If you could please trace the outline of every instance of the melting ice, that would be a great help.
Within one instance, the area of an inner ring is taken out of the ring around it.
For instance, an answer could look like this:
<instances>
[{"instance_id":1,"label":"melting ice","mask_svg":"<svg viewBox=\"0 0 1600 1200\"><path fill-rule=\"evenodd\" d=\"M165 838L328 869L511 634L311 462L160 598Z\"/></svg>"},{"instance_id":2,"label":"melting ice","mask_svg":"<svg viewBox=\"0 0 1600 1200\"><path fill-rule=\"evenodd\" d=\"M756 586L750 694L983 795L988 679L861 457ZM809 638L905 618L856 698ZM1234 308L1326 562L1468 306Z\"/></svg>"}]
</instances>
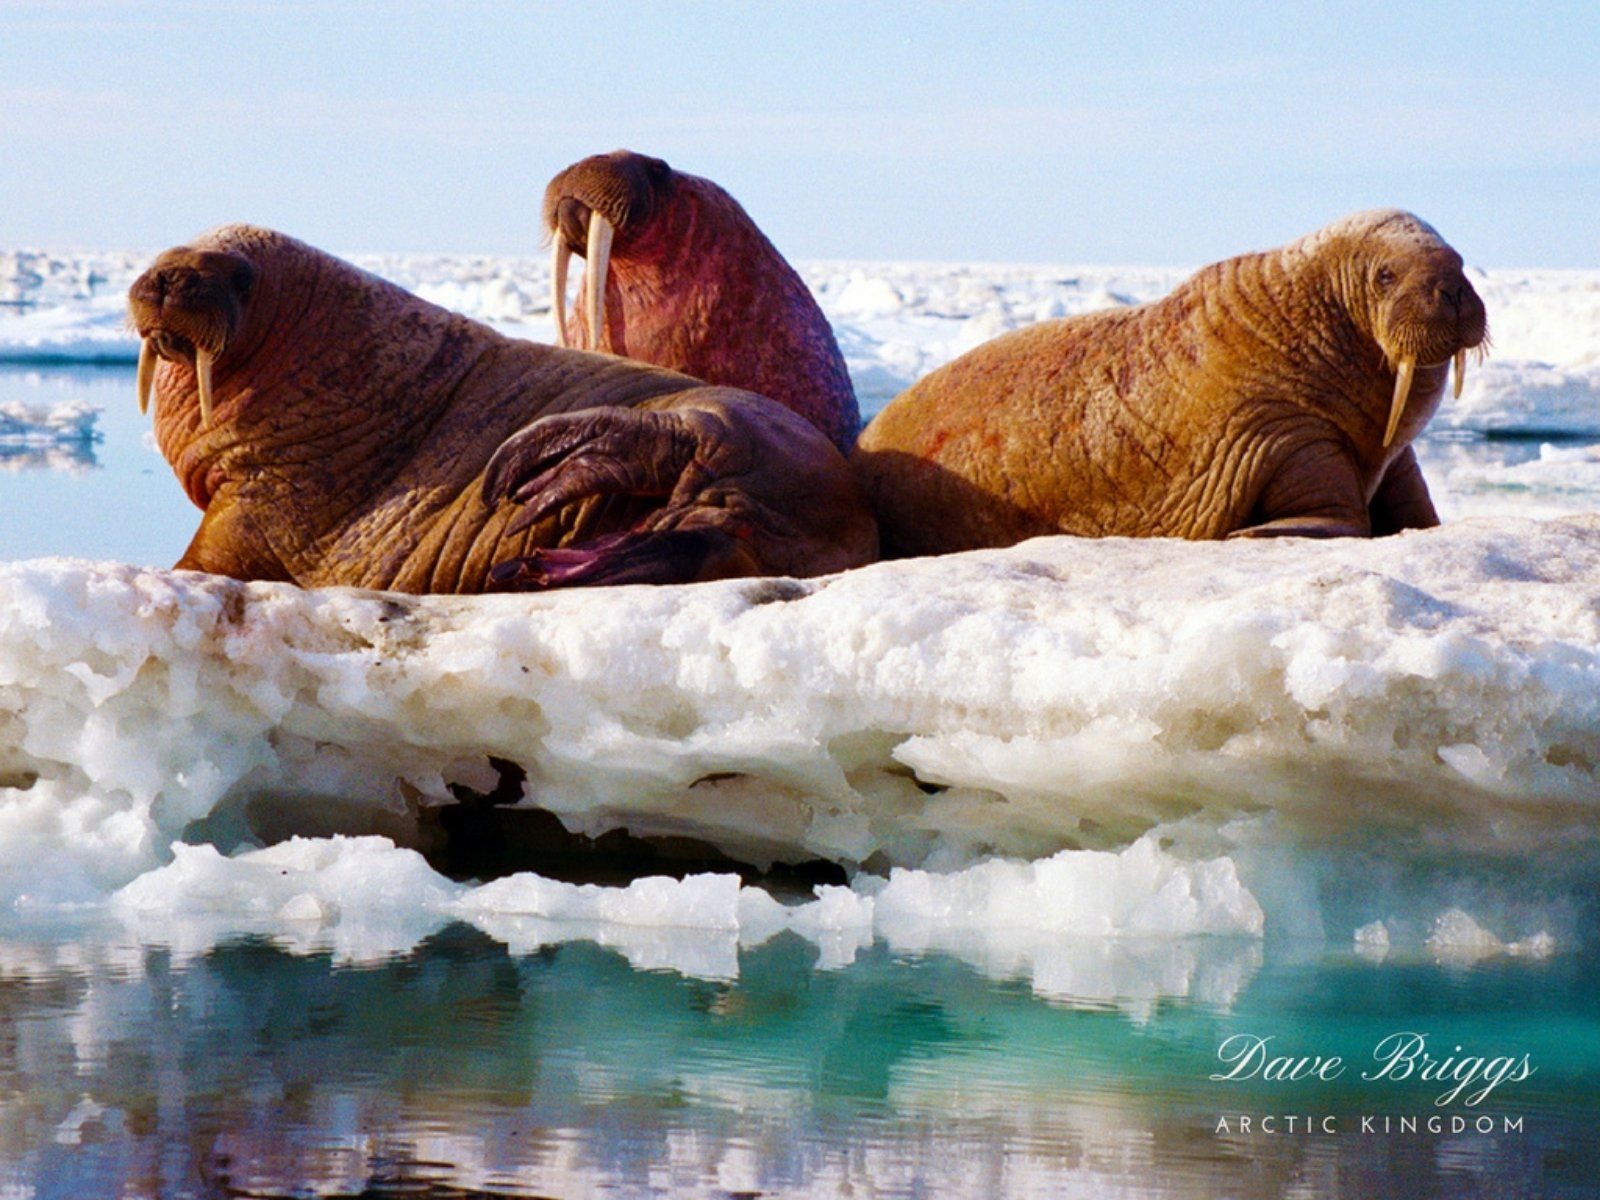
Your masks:
<instances>
[{"instance_id":1,"label":"melting ice","mask_svg":"<svg viewBox=\"0 0 1600 1200\"><path fill-rule=\"evenodd\" d=\"M815 582L759 581L517 597L413 598L341 589L316 591L57 559L0 566L0 880L25 908L116 898L125 912L196 912L295 929L377 915L402 943L437 917L662 924L757 936L792 927L847 962L851 937L960 945L965 931L1130 936L1291 932L1350 937L1359 925L1431 920L1471 878L1480 922L1557 922L1600 798L1600 516L1468 522L1377 541L1224 543L1043 539L1009 550L880 565ZM578 832L694 836L747 863L827 858L855 869L855 883L783 912L716 877L616 894L513 879L462 891L404 848L427 844L431 809L453 801L452 784L488 791L498 782L491 758L522 767L524 797ZM383 833L384 841L310 842L223 858L208 846L174 846L198 830L244 842L299 832ZM1362 905L1338 899L1337 872L1367 859ZM1461 864L1434 881L1412 879L1418 857ZM1556 930L1518 927L1489 930L1505 942Z\"/></svg>"}]
</instances>

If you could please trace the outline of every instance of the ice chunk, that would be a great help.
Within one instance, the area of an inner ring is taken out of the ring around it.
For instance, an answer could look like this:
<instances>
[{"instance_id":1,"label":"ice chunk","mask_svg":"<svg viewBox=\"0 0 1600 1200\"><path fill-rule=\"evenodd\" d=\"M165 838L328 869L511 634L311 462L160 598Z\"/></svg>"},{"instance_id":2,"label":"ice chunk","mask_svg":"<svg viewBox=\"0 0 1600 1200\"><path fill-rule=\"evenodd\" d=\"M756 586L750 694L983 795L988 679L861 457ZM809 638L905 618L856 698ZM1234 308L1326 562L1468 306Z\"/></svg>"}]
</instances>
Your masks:
<instances>
[{"instance_id":1,"label":"ice chunk","mask_svg":"<svg viewBox=\"0 0 1600 1200\"><path fill-rule=\"evenodd\" d=\"M1061 934L1183 937L1198 934L1261 934L1264 914L1227 858L1188 864L1161 850L1148 836L1121 852L1064 851L1038 862L992 860L950 876L915 870L896 870L874 900L881 923L892 929L936 927L1023 929Z\"/></svg>"},{"instance_id":2,"label":"ice chunk","mask_svg":"<svg viewBox=\"0 0 1600 1200\"><path fill-rule=\"evenodd\" d=\"M46 901L104 894L159 864L197 821L263 839L342 830L418 843L426 806L454 802L450 786L493 787L492 758L521 765L530 795L578 832L691 835L754 864L812 858L949 870L992 856L1035 860L1072 846L1120 850L1181 820L1195 848L1241 817L1271 811L1286 842L1313 844L1329 830L1370 829L1512 853L1562 840L1600 793L1600 517L1483 521L1377 541L1222 543L1044 538L1010 550L881 564L781 593L758 581L517 597L397 597L340 589L322 591L55 560L0 565L0 893ZM1148 903L1155 927L1209 903L1180 892Z\"/></svg>"}]
</instances>

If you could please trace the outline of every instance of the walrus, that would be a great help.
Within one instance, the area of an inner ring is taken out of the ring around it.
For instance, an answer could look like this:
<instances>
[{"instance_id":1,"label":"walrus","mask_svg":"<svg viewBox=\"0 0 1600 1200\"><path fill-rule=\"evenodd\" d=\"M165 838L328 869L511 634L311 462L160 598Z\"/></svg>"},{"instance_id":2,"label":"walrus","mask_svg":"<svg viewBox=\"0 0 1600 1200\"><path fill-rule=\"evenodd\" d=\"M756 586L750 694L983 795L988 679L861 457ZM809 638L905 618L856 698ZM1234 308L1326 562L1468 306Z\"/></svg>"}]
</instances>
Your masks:
<instances>
[{"instance_id":1,"label":"walrus","mask_svg":"<svg viewBox=\"0 0 1600 1200\"><path fill-rule=\"evenodd\" d=\"M875 526L843 456L810 423L760 395L617 358L511 339L279 232L234 224L162 253L129 289L129 319L143 342L136 381L141 411L153 401L156 441L203 518L176 567L311 586L349 585L409 592L464 592L629 582L684 582L750 575L817 575L863 564L876 556Z\"/></svg>"},{"instance_id":2,"label":"walrus","mask_svg":"<svg viewBox=\"0 0 1600 1200\"><path fill-rule=\"evenodd\" d=\"M866 428L851 459L877 510L885 555L929 554L1011 544L1035 535L1221 537L1377 535L1439 523L1410 443L1438 407L1452 361L1459 396L1466 351L1487 349L1487 315L1455 252L1429 225L1407 211L1375 210L1354 214L1278 249L1236 257L1202 269L1167 296L1150 304L1060 319L1006 334L931 373L892 401Z\"/></svg>"},{"instance_id":3,"label":"walrus","mask_svg":"<svg viewBox=\"0 0 1600 1200\"><path fill-rule=\"evenodd\" d=\"M714 182L674 170L660 158L622 150L583 159L556 174L543 193L542 220L553 246L553 308L558 344L610 351L716 383L751 390L774 399L816 424L843 453L848 453L861 426L857 401L833 332L804 282L732 196ZM586 257L582 304L570 316L565 309L568 266L573 253Z\"/></svg>"}]
</instances>

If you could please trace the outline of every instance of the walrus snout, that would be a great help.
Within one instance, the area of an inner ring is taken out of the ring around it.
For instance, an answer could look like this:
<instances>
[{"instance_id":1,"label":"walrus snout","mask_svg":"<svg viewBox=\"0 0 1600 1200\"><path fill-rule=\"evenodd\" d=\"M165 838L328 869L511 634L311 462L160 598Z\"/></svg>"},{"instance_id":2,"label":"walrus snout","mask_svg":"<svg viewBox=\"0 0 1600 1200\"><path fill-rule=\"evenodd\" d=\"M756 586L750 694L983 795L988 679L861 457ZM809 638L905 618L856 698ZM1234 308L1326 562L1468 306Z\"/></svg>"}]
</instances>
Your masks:
<instances>
[{"instance_id":1,"label":"walrus snout","mask_svg":"<svg viewBox=\"0 0 1600 1200\"><path fill-rule=\"evenodd\" d=\"M562 196L557 204L551 230L552 236L565 242L574 253L581 253L586 245L592 209L583 201L575 197Z\"/></svg>"},{"instance_id":2,"label":"walrus snout","mask_svg":"<svg viewBox=\"0 0 1600 1200\"><path fill-rule=\"evenodd\" d=\"M1480 361L1488 349L1487 309L1464 272L1459 255L1443 245L1435 254L1413 255L1408 270L1396 270L1385 264L1374 273L1374 287L1380 297L1380 343L1396 378L1383 445L1391 446L1408 401L1416 368L1452 365L1454 398L1462 395L1467 351L1476 350Z\"/></svg>"},{"instance_id":3,"label":"walrus snout","mask_svg":"<svg viewBox=\"0 0 1600 1200\"><path fill-rule=\"evenodd\" d=\"M642 226L650 221L673 179L673 170L664 160L625 150L591 156L569 166L553 177L545 189L542 218L546 230L556 232L558 210L564 201L575 200L590 210L597 211L619 231L631 224ZM574 251L579 251L585 243L586 231L574 231L563 226Z\"/></svg>"},{"instance_id":4,"label":"walrus snout","mask_svg":"<svg viewBox=\"0 0 1600 1200\"><path fill-rule=\"evenodd\" d=\"M621 150L581 160L556 175L546 187L542 213L545 228L553 240L552 282L556 345L567 346L565 326L565 288L571 254L582 254L586 260L584 314L588 320L589 350L603 350L605 288L614 238L634 227L647 226L656 211L659 195L671 185L672 170L663 160Z\"/></svg>"},{"instance_id":5,"label":"walrus snout","mask_svg":"<svg viewBox=\"0 0 1600 1200\"><path fill-rule=\"evenodd\" d=\"M241 255L224 251L203 251L180 246L159 256L154 264L136 279L129 291L129 320L142 340L136 385L141 414L148 411L157 357L194 367L203 425L209 425L213 406L213 364L234 338L256 281L255 265Z\"/></svg>"}]
</instances>

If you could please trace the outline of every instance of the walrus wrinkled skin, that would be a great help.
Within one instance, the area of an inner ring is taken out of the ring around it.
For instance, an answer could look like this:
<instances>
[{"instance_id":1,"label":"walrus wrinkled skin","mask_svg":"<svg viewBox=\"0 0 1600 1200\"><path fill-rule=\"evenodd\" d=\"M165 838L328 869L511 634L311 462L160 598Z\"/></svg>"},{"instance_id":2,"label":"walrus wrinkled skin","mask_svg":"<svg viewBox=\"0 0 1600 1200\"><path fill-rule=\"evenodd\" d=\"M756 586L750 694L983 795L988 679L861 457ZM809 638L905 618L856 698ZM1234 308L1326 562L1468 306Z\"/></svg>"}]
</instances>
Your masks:
<instances>
[{"instance_id":1,"label":"walrus wrinkled skin","mask_svg":"<svg viewBox=\"0 0 1600 1200\"><path fill-rule=\"evenodd\" d=\"M559 343L601 349L682 372L711 383L743 388L773 398L811 421L847 454L860 427L859 409L847 371L830 326L805 284L732 196L711 181L672 170L663 160L621 150L584 159L558 173L546 187L541 218L553 245L553 306ZM566 271L573 253L585 256L584 301L569 317L565 312Z\"/></svg>"},{"instance_id":2,"label":"walrus wrinkled skin","mask_svg":"<svg viewBox=\"0 0 1600 1200\"><path fill-rule=\"evenodd\" d=\"M1222 537L1375 535L1439 523L1410 444L1436 409L1453 359L1459 396L1465 350L1486 348L1486 313L1455 252L1432 228L1408 212L1381 210L1355 214L1281 248L1209 265L1156 303L1053 321L999 337L936 371L895 399L867 426L852 460L877 510L885 555L927 554L1012 544L1035 535Z\"/></svg>"},{"instance_id":3,"label":"walrus wrinkled skin","mask_svg":"<svg viewBox=\"0 0 1600 1200\"><path fill-rule=\"evenodd\" d=\"M858 566L876 556L875 527L843 457L815 428L769 399L621 359L510 339L282 234L231 225L161 255L130 289L130 319L143 341L138 386L142 410L153 396L156 439L189 496L205 514L179 566L238 577L423 592L470 592L599 583L680 582L759 574L814 575Z\"/></svg>"}]
</instances>

